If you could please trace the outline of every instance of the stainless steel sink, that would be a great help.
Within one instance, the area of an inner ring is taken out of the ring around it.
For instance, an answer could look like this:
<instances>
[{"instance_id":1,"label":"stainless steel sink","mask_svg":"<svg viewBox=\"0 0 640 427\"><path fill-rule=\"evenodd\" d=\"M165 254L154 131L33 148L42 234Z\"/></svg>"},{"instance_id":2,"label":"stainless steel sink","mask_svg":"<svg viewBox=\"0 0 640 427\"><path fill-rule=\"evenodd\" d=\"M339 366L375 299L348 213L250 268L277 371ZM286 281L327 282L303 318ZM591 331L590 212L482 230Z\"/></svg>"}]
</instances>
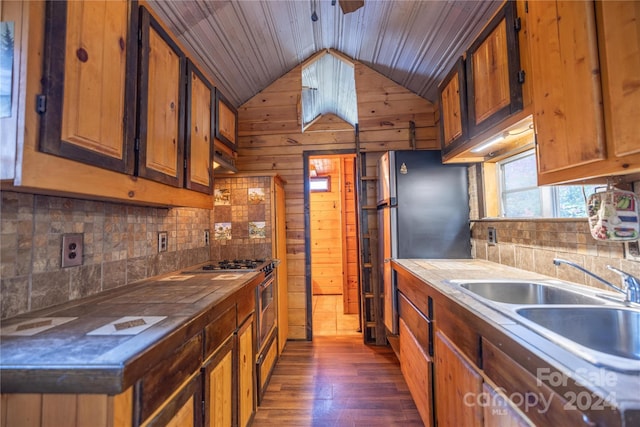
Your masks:
<instances>
[{"instance_id":1,"label":"stainless steel sink","mask_svg":"<svg viewBox=\"0 0 640 427\"><path fill-rule=\"evenodd\" d=\"M551 285L538 282L526 281L458 281L459 286L485 299L496 302L521 305L558 304L569 304L598 305L605 304L605 301L595 296L586 295L566 289Z\"/></svg>"},{"instance_id":2,"label":"stainless steel sink","mask_svg":"<svg viewBox=\"0 0 640 427\"><path fill-rule=\"evenodd\" d=\"M524 307L515 310L518 315L540 327L537 331L545 336L545 331L539 330L542 328L587 349L618 358L627 359L627 364L623 362L622 369L638 369L640 364L632 361L640 361L640 310L621 307L572 306L554 307L548 306L544 307ZM611 360L608 361L600 358L599 362L610 365ZM558 337L552 336L552 340L558 341ZM596 354L594 359L599 359Z\"/></svg>"}]
</instances>

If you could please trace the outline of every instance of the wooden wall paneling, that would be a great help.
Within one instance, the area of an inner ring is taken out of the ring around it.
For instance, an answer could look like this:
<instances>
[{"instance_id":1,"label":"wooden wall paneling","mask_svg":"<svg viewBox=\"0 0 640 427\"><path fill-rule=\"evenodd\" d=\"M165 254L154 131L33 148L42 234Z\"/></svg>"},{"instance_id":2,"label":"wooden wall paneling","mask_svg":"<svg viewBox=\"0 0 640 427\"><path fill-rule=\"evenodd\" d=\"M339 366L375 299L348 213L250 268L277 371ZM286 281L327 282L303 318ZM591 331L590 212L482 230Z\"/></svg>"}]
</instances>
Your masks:
<instances>
[{"instance_id":1,"label":"wooden wall paneling","mask_svg":"<svg viewBox=\"0 0 640 427\"><path fill-rule=\"evenodd\" d=\"M304 179L303 155L304 151L355 150L354 133L345 131L324 131L303 133L298 119L297 106L301 88L301 67L297 66L238 108L239 123L238 154L237 165L240 170L251 172L276 172L285 179L287 238L289 339L306 339L306 309L304 231ZM416 123L416 147L422 149L440 149L435 121L435 106L427 100L420 97L364 65L354 61L358 101L360 136L368 141L362 144L363 149L371 153L386 151L390 149L410 149L409 136L409 120ZM367 157L367 176L375 176L376 155ZM371 200L362 204L375 204L375 196L371 196ZM375 194L375 183L371 183L371 194ZM374 224L371 234L377 233ZM375 257L375 247L371 248Z\"/></svg>"},{"instance_id":2,"label":"wooden wall paneling","mask_svg":"<svg viewBox=\"0 0 640 427\"><path fill-rule=\"evenodd\" d=\"M343 246L343 310L345 314L355 314L359 313L358 295L358 265L359 261L357 227L356 200L355 163L355 157L342 157L343 191L342 196Z\"/></svg>"},{"instance_id":3,"label":"wooden wall paneling","mask_svg":"<svg viewBox=\"0 0 640 427\"><path fill-rule=\"evenodd\" d=\"M11 427L15 426L26 427L40 427L42 420L42 394L2 394L0 402L0 427Z\"/></svg>"}]
</instances>

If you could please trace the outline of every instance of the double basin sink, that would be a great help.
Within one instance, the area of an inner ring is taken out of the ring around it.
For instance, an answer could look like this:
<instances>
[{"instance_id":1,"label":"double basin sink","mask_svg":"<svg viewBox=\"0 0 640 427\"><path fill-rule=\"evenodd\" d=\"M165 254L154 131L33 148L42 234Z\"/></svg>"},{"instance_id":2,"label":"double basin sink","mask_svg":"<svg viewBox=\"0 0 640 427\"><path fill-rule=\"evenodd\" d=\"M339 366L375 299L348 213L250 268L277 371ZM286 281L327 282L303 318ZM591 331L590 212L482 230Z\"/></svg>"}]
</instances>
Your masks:
<instances>
[{"instance_id":1,"label":"double basin sink","mask_svg":"<svg viewBox=\"0 0 640 427\"><path fill-rule=\"evenodd\" d=\"M581 289L566 283L557 281L465 280L452 280L451 282L483 303L502 312L517 322L594 364L622 371L640 372L640 306L630 307L610 297L608 293Z\"/></svg>"}]
</instances>

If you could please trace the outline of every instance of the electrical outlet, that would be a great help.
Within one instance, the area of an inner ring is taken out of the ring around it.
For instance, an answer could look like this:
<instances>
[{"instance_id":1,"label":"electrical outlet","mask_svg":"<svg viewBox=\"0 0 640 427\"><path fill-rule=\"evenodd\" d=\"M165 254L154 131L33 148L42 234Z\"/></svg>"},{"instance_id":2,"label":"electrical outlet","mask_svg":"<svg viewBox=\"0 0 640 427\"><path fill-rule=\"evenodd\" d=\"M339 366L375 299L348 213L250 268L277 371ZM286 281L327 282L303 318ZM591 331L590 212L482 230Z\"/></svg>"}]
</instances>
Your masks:
<instances>
[{"instance_id":1,"label":"electrical outlet","mask_svg":"<svg viewBox=\"0 0 640 427\"><path fill-rule=\"evenodd\" d=\"M497 241L497 232L495 228L496 227L488 227L487 234L487 240L489 245L496 245Z\"/></svg>"},{"instance_id":2,"label":"electrical outlet","mask_svg":"<svg viewBox=\"0 0 640 427\"><path fill-rule=\"evenodd\" d=\"M61 266L62 268L82 265L83 259L83 234L79 233L75 233L71 234L64 234L62 237L62 245Z\"/></svg>"},{"instance_id":3,"label":"electrical outlet","mask_svg":"<svg viewBox=\"0 0 640 427\"><path fill-rule=\"evenodd\" d=\"M204 241L206 246L208 246L210 242L210 231L209 229L205 229L204 232Z\"/></svg>"},{"instance_id":4,"label":"electrical outlet","mask_svg":"<svg viewBox=\"0 0 640 427\"><path fill-rule=\"evenodd\" d=\"M635 261L640 261L640 250L639 243L636 239L636 241L625 242L624 247L625 259Z\"/></svg>"},{"instance_id":5,"label":"electrical outlet","mask_svg":"<svg viewBox=\"0 0 640 427\"><path fill-rule=\"evenodd\" d=\"M158 233L158 252L164 252L168 250L168 234L166 231L162 231Z\"/></svg>"}]
</instances>

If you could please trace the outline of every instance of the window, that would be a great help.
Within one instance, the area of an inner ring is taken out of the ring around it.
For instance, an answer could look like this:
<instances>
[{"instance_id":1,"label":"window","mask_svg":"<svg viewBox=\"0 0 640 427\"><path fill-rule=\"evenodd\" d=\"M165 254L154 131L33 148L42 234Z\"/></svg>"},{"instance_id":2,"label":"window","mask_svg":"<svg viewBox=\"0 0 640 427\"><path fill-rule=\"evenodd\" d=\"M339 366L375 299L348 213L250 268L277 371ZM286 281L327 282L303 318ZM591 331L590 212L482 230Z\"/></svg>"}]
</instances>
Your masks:
<instances>
[{"instance_id":1,"label":"window","mask_svg":"<svg viewBox=\"0 0 640 427\"><path fill-rule=\"evenodd\" d=\"M330 176L320 176L318 177L309 177L309 187L310 191L315 192L330 192Z\"/></svg>"},{"instance_id":2,"label":"window","mask_svg":"<svg viewBox=\"0 0 640 427\"><path fill-rule=\"evenodd\" d=\"M550 217L565 218L586 217L586 197L595 191L596 186L591 185L587 186L576 185L572 186L537 186L537 173L535 153L531 150L521 154L501 161L498 165L501 216L514 218L533 217Z\"/></svg>"}]
</instances>

